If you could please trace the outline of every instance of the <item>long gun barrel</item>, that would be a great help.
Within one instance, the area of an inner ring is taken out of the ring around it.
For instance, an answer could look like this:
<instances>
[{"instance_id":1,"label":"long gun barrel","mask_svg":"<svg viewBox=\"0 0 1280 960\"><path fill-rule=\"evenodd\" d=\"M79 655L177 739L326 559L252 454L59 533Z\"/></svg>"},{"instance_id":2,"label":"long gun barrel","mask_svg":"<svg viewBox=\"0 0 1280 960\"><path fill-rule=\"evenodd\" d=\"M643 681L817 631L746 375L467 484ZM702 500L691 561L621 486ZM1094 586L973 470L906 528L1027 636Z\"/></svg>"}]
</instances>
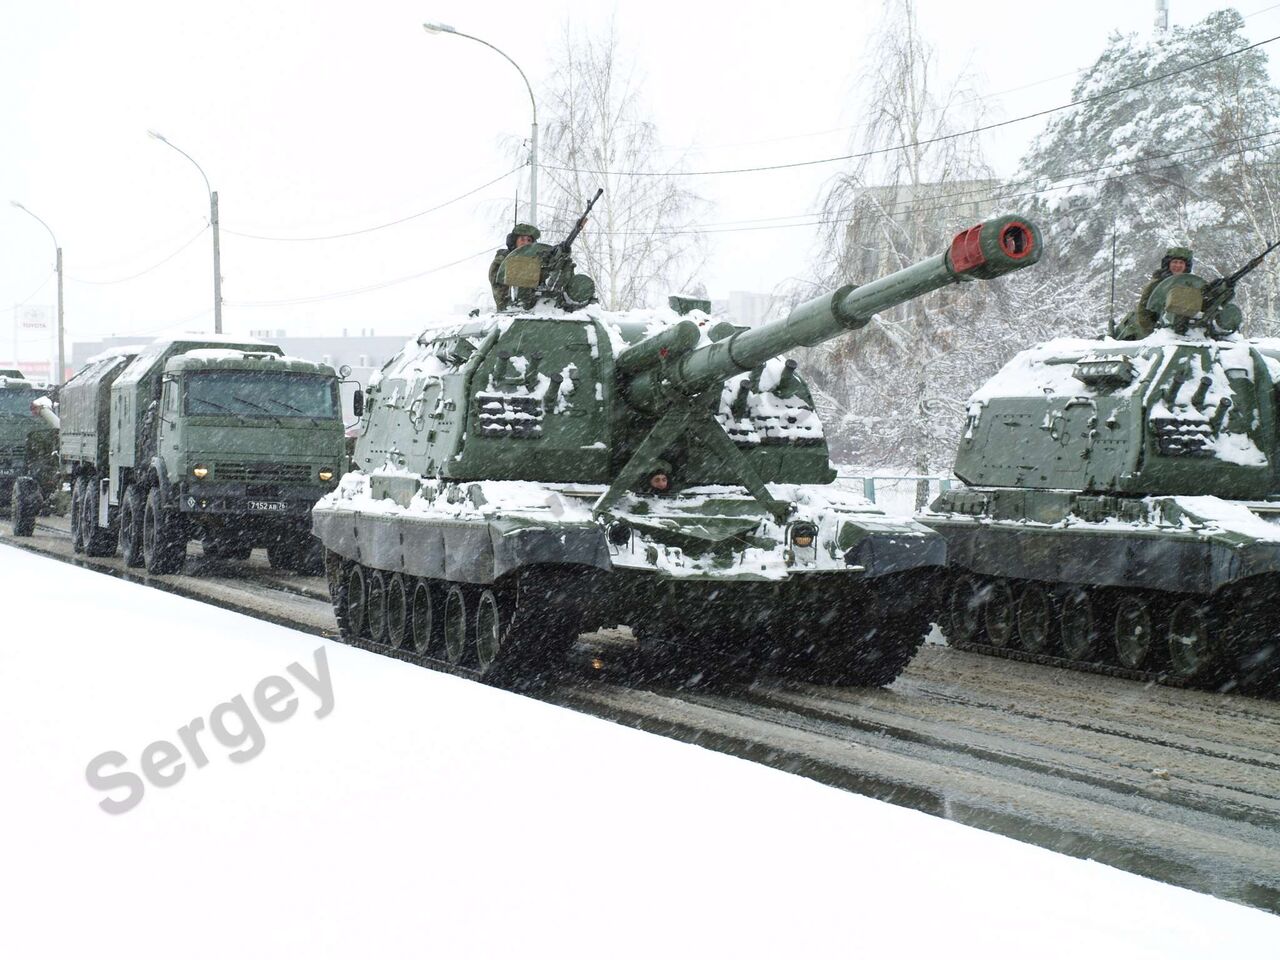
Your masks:
<instances>
[{"instance_id":1,"label":"long gun barrel","mask_svg":"<svg viewBox=\"0 0 1280 960\"><path fill-rule=\"evenodd\" d=\"M60 419L52 408L52 403L45 397L39 397L30 404L30 410L32 415L54 429L60 429Z\"/></svg>"},{"instance_id":2,"label":"long gun barrel","mask_svg":"<svg viewBox=\"0 0 1280 960\"><path fill-rule=\"evenodd\" d=\"M1006 216L980 224L958 234L946 252L861 286L846 286L796 307L786 318L754 329L740 331L725 339L694 349L686 331L677 335L667 330L625 349L616 359L619 372L631 378L626 387L628 399L642 409L656 412L666 406L666 397L693 397L735 375L753 369L770 358L799 347L813 346L866 325L877 313L946 286L972 280L993 279L1034 264L1040 259L1042 247L1039 229L1024 217ZM686 326L697 329L689 320L676 326Z\"/></svg>"}]
</instances>

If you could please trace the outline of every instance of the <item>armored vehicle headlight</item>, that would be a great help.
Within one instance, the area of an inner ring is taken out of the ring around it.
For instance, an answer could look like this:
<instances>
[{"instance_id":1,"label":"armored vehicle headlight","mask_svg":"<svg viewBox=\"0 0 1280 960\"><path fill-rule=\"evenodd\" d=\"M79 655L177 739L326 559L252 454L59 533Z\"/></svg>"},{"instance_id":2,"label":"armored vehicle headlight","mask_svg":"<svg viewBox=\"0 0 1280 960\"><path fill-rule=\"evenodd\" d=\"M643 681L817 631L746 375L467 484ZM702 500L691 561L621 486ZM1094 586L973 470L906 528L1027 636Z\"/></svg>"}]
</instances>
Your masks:
<instances>
[{"instance_id":1,"label":"armored vehicle headlight","mask_svg":"<svg viewBox=\"0 0 1280 960\"><path fill-rule=\"evenodd\" d=\"M203 465L197 465L192 468L192 474L195 478L200 479L206 478L209 472L208 468Z\"/></svg>"},{"instance_id":2,"label":"armored vehicle headlight","mask_svg":"<svg viewBox=\"0 0 1280 960\"><path fill-rule=\"evenodd\" d=\"M321 481L330 481L334 475L333 469L329 468L322 468L319 472L318 476Z\"/></svg>"},{"instance_id":3,"label":"armored vehicle headlight","mask_svg":"<svg viewBox=\"0 0 1280 960\"><path fill-rule=\"evenodd\" d=\"M629 525L622 521L616 521L607 527L607 536L610 543L616 546L623 546L629 543L631 536L631 529Z\"/></svg>"},{"instance_id":4,"label":"armored vehicle headlight","mask_svg":"<svg viewBox=\"0 0 1280 960\"><path fill-rule=\"evenodd\" d=\"M792 526L792 542L793 546L801 548L807 548L812 546L816 538L817 531L813 524L803 523Z\"/></svg>"}]
</instances>

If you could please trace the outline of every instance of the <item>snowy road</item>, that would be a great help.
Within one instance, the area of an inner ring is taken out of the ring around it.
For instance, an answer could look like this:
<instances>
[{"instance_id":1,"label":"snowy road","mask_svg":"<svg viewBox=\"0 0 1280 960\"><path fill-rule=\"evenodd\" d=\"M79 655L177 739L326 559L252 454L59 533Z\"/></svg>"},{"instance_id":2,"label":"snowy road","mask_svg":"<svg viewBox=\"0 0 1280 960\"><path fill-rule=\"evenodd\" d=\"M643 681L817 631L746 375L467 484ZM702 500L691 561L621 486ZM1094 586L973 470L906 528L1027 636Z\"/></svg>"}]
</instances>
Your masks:
<instances>
[{"instance_id":1,"label":"snowy road","mask_svg":"<svg viewBox=\"0 0 1280 960\"><path fill-rule=\"evenodd\" d=\"M1280 703L1157 686L986 657L928 644L896 684L881 690L844 690L761 682L736 697L641 689L576 677L543 695L546 700L808 776L813 779L1214 895L1280 912ZM335 633L323 581L275 573L258 560L209 568L196 547L188 559L188 576L152 578L162 588L327 636ZM65 559L72 555L67 535L46 525L27 546ZM119 560L79 560L82 564L123 572ZM606 657L618 638L597 645Z\"/></svg>"}]
</instances>

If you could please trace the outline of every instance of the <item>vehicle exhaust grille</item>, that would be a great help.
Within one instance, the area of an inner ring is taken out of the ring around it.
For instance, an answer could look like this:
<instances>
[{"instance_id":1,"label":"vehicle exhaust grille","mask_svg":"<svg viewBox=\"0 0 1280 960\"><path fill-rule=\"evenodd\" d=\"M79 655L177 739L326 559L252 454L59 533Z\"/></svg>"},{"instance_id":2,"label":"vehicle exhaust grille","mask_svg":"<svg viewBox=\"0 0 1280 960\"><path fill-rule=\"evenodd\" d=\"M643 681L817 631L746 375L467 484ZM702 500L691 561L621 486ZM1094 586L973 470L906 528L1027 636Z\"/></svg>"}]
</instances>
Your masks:
<instances>
[{"instance_id":1,"label":"vehicle exhaust grille","mask_svg":"<svg viewBox=\"0 0 1280 960\"><path fill-rule=\"evenodd\" d=\"M219 481L232 482L265 483L305 483L311 479L312 467L306 464L219 462L214 464L214 478Z\"/></svg>"}]
</instances>

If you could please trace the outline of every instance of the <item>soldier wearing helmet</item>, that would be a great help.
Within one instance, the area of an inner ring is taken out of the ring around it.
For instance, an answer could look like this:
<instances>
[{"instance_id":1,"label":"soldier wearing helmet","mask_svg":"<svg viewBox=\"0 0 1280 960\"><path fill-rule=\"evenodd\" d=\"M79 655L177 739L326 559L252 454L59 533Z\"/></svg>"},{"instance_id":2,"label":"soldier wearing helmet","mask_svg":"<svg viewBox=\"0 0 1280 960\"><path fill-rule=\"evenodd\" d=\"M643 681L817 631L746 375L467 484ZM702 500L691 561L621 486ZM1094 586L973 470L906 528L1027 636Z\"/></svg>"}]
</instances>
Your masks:
<instances>
[{"instance_id":1,"label":"soldier wearing helmet","mask_svg":"<svg viewBox=\"0 0 1280 960\"><path fill-rule=\"evenodd\" d=\"M1153 273L1151 278L1139 294L1135 311L1126 316L1120 325L1116 334L1117 339L1132 340L1142 339L1154 331L1158 318L1156 312L1148 307L1147 302L1151 294L1161 281L1171 276L1191 273L1193 263L1193 254L1191 248L1176 246L1167 249L1161 261L1160 268Z\"/></svg>"},{"instance_id":2,"label":"soldier wearing helmet","mask_svg":"<svg viewBox=\"0 0 1280 960\"><path fill-rule=\"evenodd\" d=\"M500 311L508 308L511 303L511 288L499 282L499 269L509 253L516 249L536 242L540 236L540 229L530 224L518 223L507 236L505 247L497 250L489 268L488 276L495 303L496 309Z\"/></svg>"}]
</instances>

